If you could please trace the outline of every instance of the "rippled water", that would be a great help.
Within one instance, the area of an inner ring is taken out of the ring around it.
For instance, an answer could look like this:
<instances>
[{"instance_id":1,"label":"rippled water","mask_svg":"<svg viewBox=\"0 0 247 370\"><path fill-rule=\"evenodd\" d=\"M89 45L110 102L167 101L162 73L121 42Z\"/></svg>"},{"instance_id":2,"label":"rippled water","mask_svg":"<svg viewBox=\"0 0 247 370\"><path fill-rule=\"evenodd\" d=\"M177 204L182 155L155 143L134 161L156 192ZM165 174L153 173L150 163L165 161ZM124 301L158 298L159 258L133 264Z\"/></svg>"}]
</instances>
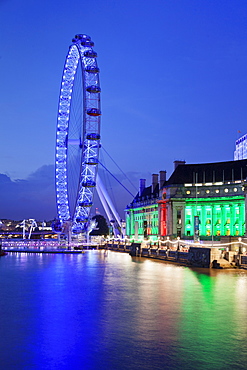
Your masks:
<instances>
[{"instance_id":1,"label":"rippled water","mask_svg":"<svg viewBox=\"0 0 247 370\"><path fill-rule=\"evenodd\" d=\"M7 369L247 369L247 271L235 270L193 270L163 262L130 257L129 255L115 252L88 251L84 254L78 255L13 254L0 258L0 354L0 369Z\"/></svg>"}]
</instances>

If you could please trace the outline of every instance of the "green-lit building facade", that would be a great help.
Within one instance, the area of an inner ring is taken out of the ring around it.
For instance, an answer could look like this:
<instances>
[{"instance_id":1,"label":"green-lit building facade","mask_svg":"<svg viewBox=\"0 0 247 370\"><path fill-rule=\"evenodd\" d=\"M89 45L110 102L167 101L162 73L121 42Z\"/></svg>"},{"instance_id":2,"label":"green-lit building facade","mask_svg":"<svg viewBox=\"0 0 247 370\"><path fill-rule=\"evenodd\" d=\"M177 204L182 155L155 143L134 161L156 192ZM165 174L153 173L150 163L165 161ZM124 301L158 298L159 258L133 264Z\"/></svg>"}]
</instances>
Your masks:
<instances>
[{"instance_id":1,"label":"green-lit building facade","mask_svg":"<svg viewBox=\"0 0 247 370\"><path fill-rule=\"evenodd\" d=\"M212 237L233 236L244 236L246 228L245 222L246 218L246 190L247 160L200 164L188 164L176 161L174 171L167 182L164 175L164 171L160 171L160 178L158 182L158 175L153 175L152 187L141 186L138 194L126 210L126 235L135 240L146 239L154 240L167 238L198 239L207 239Z\"/></svg>"},{"instance_id":2,"label":"green-lit building facade","mask_svg":"<svg viewBox=\"0 0 247 370\"><path fill-rule=\"evenodd\" d=\"M138 193L131 203L126 209L126 236L132 240L139 241L145 240L156 241L159 235L159 210L158 205L160 184L158 182L158 175L154 174L152 177L152 185L148 187L145 186L146 179L140 179L140 189ZM166 171L161 171L161 178L162 184L164 183Z\"/></svg>"}]
</instances>

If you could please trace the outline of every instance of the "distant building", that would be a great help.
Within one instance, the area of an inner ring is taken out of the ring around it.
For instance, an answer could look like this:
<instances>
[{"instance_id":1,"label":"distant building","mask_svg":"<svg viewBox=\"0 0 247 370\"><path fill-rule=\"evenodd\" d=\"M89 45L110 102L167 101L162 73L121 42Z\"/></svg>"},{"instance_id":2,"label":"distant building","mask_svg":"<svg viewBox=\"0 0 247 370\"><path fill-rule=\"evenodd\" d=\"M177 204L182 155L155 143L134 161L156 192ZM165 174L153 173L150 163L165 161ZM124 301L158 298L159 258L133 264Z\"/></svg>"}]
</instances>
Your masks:
<instances>
[{"instance_id":1,"label":"distant building","mask_svg":"<svg viewBox=\"0 0 247 370\"><path fill-rule=\"evenodd\" d=\"M247 159L247 134L245 134L245 135L238 139L235 143L234 160L238 160Z\"/></svg>"}]
</instances>

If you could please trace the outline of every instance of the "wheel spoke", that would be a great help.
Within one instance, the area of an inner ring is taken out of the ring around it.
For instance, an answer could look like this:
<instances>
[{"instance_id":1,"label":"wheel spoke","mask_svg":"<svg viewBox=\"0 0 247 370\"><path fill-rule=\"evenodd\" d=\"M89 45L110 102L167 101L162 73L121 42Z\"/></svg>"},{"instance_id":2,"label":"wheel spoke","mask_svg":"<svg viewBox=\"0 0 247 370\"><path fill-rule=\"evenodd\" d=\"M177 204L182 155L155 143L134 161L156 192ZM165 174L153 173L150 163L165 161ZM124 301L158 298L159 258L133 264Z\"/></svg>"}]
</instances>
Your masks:
<instances>
[{"instance_id":1,"label":"wheel spoke","mask_svg":"<svg viewBox=\"0 0 247 370\"><path fill-rule=\"evenodd\" d=\"M100 96L99 71L96 59L97 55L92 48L94 45L89 36L83 35L76 35L67 55L61 84L57 124L56 153L56 193L58 217L62 223L72 220L72 231L77 232L82 232L86 230L91 207L93 203L93 195L95 186L98 162L100 134Z\"/></svg>"}]
</instances>

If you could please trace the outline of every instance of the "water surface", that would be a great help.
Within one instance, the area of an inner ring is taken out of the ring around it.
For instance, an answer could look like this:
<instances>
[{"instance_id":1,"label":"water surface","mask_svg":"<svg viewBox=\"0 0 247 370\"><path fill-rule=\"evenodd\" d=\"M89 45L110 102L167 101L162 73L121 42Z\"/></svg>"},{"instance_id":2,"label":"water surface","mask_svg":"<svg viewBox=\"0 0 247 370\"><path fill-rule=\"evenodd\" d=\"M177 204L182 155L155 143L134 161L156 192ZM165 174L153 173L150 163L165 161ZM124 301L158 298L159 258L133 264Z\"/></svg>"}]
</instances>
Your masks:
<instances>
[{"instance_id":1,"label":"water surface","mask_svg":"<svg viewBox=\"0 0 247 370\"><path fill-rule=\"evenodd\" d=\"M159 261L141 258L133 258L126 254L108 251L88 251L82 255L22 254L9 253L6 257L0 258L0 319L0 338L1 368L6 369L246 369L247 359L247 272L242 270L223 270L191 269Z\"/></svg>"}]
</instances>

